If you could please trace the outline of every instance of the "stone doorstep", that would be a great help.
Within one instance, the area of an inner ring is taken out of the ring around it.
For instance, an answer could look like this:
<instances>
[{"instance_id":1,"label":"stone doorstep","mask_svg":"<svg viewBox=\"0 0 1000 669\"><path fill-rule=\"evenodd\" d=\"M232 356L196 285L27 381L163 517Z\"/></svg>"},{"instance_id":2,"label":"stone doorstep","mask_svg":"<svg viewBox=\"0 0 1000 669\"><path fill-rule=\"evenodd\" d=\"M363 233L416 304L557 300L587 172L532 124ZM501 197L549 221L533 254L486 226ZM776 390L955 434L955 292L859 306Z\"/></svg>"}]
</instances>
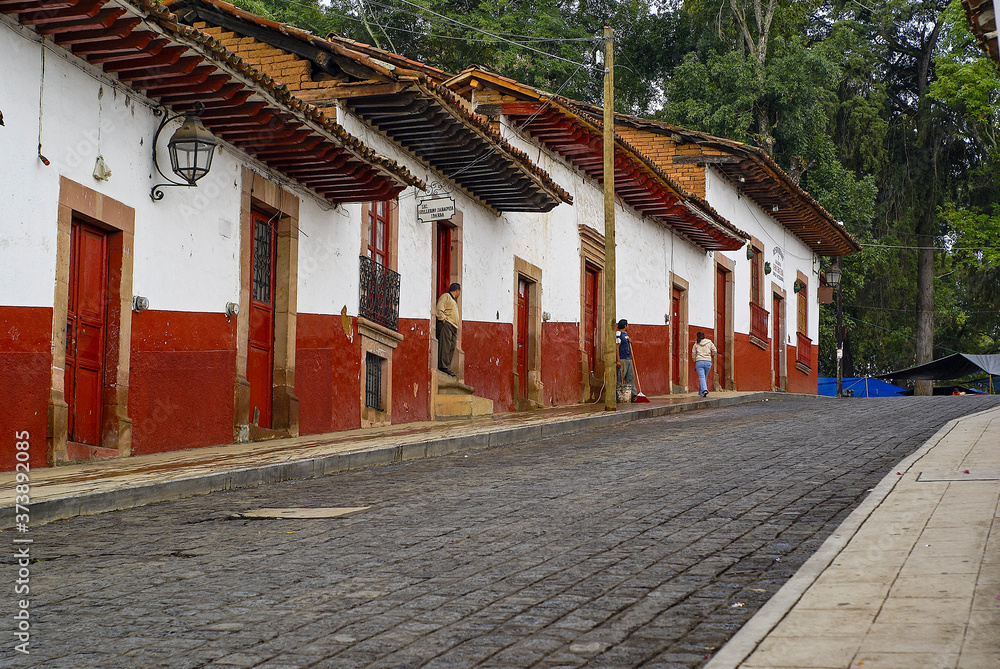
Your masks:
<instances>
[{"instance_id":1,"label":"stone doorstep","mask_svg":"<svg viewBox=\"0 0 1000 669\"><path fill-rule=\"evenodd\" d=\"M67 457L68 463L81 462L113 458L117 458L120 454L118 448L109 448L93 446L81 443L73 442L67 442Z\"/></svg>"},{"instance_id":2,"label":"stone doorstep","mask_svg":"<svg viewBox=\"0 0 1000 669\"><path fill-rule=\"evenodd\" d=\"M469 418L493 415L493 400L482 398L469 394L458 395L446 394L440 394L434 399L435 414L438 419L446 419Z\"/></svg>"},{"instance_id":3,"label":"stone doorstep","mask_svg":"<svg viewBox=\"0 0 1000 669\"><path fill-rule=\"evenodd\" d=\"M707 400L692 398L690 402L643 405L642 409L618 413L593 413L567 419L500 427L493 431L446 435L405 443L394 437L386 437L392 445L368 447L336 453L314 453L297 460L292 457L294 446L289 446L287 460L256 465L241 463L220 467L218 471L185 475L183 464L172 461L159 471L154 467L116 486L107 484L107 480L77 481L72 485L91 487L91 490L42 499L34 499L30 506L31 525L35 525L74 517L130 508L218 491L283 481L312 478L417 458L438 456L467 450L515 444L694 410L717 408L780 397L774 393L760 392L746 394L718 395ZM0 529L14 528L15 512L13 486L0 492ZM46 485L35 480L33 489ZM55 481L49 485L57 487L65 484Z\"/></svg>"},{"instance_id":4,"label":"stone doorstep","mask_svg":"<svg viewBox=\"0 0 1000 669\"><path fill-rule=\"evenodd\" d=\"M475 392L475 388L464 383L455 377L451 377L439 371L438 374L438 394L461 395L473 395Z\"/></svg>"}]
</instances>

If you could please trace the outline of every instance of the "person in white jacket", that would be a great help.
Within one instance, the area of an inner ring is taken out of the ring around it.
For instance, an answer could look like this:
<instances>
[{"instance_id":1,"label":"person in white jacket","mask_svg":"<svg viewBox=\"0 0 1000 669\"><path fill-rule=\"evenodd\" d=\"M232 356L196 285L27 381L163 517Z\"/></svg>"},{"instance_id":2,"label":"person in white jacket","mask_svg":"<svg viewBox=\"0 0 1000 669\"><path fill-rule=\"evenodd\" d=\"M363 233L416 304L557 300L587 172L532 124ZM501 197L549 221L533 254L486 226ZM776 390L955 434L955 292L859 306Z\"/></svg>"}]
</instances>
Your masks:
<instances>
[{"instance_id":1,"label":"person in white jacket","mask_svg":"<svg viewBox=\"0 0 1000 669\"><path fill-rule=\"evenodd\" d=\"M707 380L711 370L714 359L717 353L717 349L713 342L705 336L700 330L697 334L697 340L692 349L692 357L694 360L699 379L699 394L703 397L708 397Z\"/></svg>"}]
</instances>

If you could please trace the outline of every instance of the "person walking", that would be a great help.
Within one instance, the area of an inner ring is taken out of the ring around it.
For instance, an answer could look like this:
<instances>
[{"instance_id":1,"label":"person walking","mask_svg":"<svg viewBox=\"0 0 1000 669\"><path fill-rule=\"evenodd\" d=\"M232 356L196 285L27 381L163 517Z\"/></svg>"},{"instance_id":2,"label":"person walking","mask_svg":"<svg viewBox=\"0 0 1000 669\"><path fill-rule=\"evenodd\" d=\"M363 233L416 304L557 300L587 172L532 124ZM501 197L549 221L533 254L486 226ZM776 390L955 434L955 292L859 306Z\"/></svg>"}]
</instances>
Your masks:
<instances>
[{"instance_id":1,"label":"person walking","mask_svg":"<svg viewBox=\"0 0 1000 669\"><path fill-rule=\"evenodd\" d=\"M461 292L461 287L459 283L451 283L447 292L441 294L436 304L436 330L438 342L438 370L452 377L458 376L450 369L455 348L460 318L457 300Z\"/></svg>"},{"instance_id":2,"label":"person walking","mask_svg":"<svg viewBox=\"0 0 1000 669\"><path fill-rule=\"evenodd\" d=\"M616 354L618 371L617 380L619 386L628 388L630 401L635 401L636 395L631 344L628 333L628 323L626 319L620 319L617 324L618 328L616 332Z\"/></svg>"},{"instance_id":3,"label":"person walking","mask_svg":"<svg viewBox=\"0 0 1000 669\"><path fill-rule=\"evenodd\" d=\"M705 336L703 332L699 331L696 336L697 340L692 349L692 358L694 359L699 381L699 395L703 397L708 397L707 380L711 370L714 359L717 353L717 349L713 342Z\"/></svg>"}]
</instances>

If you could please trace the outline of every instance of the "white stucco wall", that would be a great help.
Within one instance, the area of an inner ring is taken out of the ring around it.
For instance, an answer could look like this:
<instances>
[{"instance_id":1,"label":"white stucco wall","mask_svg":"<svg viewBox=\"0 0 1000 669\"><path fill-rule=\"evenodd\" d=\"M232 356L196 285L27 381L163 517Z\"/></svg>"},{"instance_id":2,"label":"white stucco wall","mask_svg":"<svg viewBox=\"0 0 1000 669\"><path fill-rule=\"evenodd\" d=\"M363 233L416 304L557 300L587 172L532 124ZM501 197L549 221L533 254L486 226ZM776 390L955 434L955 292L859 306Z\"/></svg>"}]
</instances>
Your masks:
<instances>
[{"instance_id":1,"label":"white stucco wall","mask_svg":"<svg viewBox=\"0 0 1000 669\"><path fill-rule=\"evenodd\" d=\"M763 260L775 264L775 247L780 248L783 253L783 279L779 279L775 270L764 278L764 307L772 312L772 283L786 291L786 311L787 343L794 345L797 328L797 297L793 289L798 272L802 272L808 279L808 335L815 343L818 338L818 313L817 292L819 277L814 272L814 253L803 241L785 228L749 198L740 196L733 184L715 171L708 168L706 176L706 198L713 208L739 228L758 239L763 245ZM734 292L734 317L737 332L747 332L750 316L750 262L746 257L745 249L724 254L736 261Z\"/></svg>"},{"instance_id":2,"label":"white stucco wall","mask_svg":"<svg viewBox=\"0 0 1000 669\"><path fill-rule=\"evenodd\" d=\"M0 230L0 303L8 305L53 306L59 178L65 177L135 209L134 293L149 298L153 310L221 311L239 296L238 236L240 155L224 147L218 151L210 174L195 189L167 188L163 201L153 202L148 193L155 182L149 145L159 121L148 102L141 101L94 68L50 45L43 48L34 34L5 22L0 27L0 50L6 62L0 70L0 90L18 92L3 99L5 125L2 129L6 157L0 164L4 213ZM113 173L108 181L98 181L92 175L98 155L102 155ZM161 135L161 158L170 172L164 143L180 122L173 122ZM50 163L47 167L38 156L39 151Z\"/></svg>"},{"instance_id":3,"label":"white stucco wall","mask_svg":"<svg viewBox=\"0 0 1000 669\"><path fill-rule=\"evenodd\" d=\"M663 226L616 201L616 318L627 318L633 324L664 325L670 310L671 272L690 283L689 322L710 326L714 321L714 256ZM586 178L578 171L550 152L542 149L538 164L574 197L573 206L562 205L548 215L549 243L543 281L543 309L550 312L555 321L578 322L580 317L580 240L577 224L586 225L604 234L604 199L602 186L597 182ZM505 137L511 144L533 156L539 155L538 145L508 125L502 127ZM521 219L507 216L517 226Z\"/></svg>"}]
</instances>

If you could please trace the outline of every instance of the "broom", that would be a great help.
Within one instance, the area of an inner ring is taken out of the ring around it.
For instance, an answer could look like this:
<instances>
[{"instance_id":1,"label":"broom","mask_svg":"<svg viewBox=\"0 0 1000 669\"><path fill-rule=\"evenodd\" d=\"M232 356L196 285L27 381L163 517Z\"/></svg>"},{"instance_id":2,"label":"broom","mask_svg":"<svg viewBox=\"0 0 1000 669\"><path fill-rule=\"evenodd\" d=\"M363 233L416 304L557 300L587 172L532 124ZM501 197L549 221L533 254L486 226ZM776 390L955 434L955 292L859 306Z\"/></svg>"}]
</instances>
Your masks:
<instances>
[{"instance_id":1,"label":"broom","mask_svg":"<svg viewBox=\"0 0 1000 669\"><path fill-rule=\"evenodd\" d=\"M642 392L638 374L634 349L634 343L631 347L633 371L635 378L637 390L637 395L634 401L636 403L649 403L650 401Z\"/></svg>"}]
</instances>

